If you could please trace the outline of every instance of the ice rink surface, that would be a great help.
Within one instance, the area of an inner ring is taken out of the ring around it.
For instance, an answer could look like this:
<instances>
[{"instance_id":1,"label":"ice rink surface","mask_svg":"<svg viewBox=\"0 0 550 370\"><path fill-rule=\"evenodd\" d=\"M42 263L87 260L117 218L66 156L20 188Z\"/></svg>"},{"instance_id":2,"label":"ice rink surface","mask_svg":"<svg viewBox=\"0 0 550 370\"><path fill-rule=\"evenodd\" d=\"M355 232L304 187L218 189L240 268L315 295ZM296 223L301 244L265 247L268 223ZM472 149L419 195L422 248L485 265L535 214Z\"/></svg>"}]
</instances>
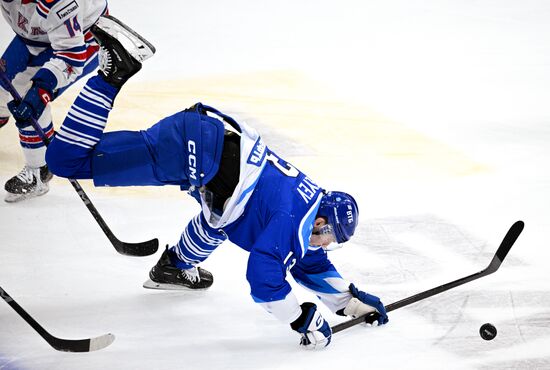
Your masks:
<instances>
[{"instance_id":1,"label":"ice rink surface","mask_svg":"<svg viewBox=\"0 0 550 370\"><path fill-rule=\"evenodd\" d=\"M164 116L201 101L255 125L270 147L326 188L354 193L361 207L361 224L353 240L330 256L342 275L387 304L485 268L511 224L521 218L527 226L497 273L391 313L389 325L378 328L356 327L334 335L332 345L323 351L311 352L298 348L298 336L253 303L245 277L247 253L229 243L221 246L203 265L215 275L215 284L206 292L151 292L140 287L160 255L134 259L117 254L66 180L54 178L48 195L18 204L0 203L0 285L53 335L74 339L113 333L117 338L110 347L94 353L74 354L54 351L6 304L0 301L0 370L111 369L550 369L550 279L549 266L550 192L550 2L497 0L275 1L155 2L117 0L110 2L111 13L142 33L159 51L124 88L115 105L107 130L146 128ZM95 189L89 181L81 184L116 235L126 241L142 241L158 236L162 245L176 242L187 221L200 210L194 200L175 188ZM18 172L23 164L14 125L0 129L0 184ZM55 123L58 128L79 87L74 87L54 102ZM493 341L483 341L477 331L484 322L493 322L499 333ZM13 35L4 22L0 26L0 48L4 49ZM324 317L333 325L343 320L323 308ZM297 287L295 292L301 300L317 300Z\"/></svg>"}]
</instances>

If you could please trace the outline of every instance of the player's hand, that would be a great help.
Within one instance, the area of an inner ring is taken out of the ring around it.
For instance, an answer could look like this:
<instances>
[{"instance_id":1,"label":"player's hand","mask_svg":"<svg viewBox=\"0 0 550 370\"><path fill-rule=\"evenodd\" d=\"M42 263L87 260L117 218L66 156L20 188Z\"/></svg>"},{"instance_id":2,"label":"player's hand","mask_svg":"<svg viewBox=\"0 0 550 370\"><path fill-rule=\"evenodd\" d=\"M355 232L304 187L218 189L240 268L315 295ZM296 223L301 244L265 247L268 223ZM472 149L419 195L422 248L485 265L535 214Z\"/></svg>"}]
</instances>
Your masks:
<instances>
[{"instance_id":1,"label":"player's hand","mask_svg":"<svg viewBox=\"0 0 550 370\"><path fill-rule=\"evenodd\" d=\"M39 80L34 81L32 86L25 96L22 101L18 102L14 101L10 101L7 105L9 109L16 121L16 124L20 127L28 126L31 117L37 119L40 117L46 106L52 99L53 92L43 83Z\"/></svg>"},{"instance_id":2,"label":"player's hand","mask_svg":"<svg viewBox=\"0 0 550 370\"><path fill-rule=\"evenodd\" d=\"M344 310L344 314L355 318L367 314L366 322L373 325L375 322L379 325L386 324L389 320L384 306L378 297L364 292L356 288L353 283L348 287L353 297L348 303L348 304Z\"/></svg>"},{"instance_id":3,"label":"player's hand","mask_svg":"<svg viewBox=\"0 0 550 370\"><path fill-rule=\"evenodd\" d=\"M291 328L301 334L302 338L299 344L309 349L321 349L329 345L331 341L331 337L332 333L330 325L323 318L314 303L309 302L305 302L301 304L302 313L298 319L291 323Z\"/></svg>"}]
</instances>

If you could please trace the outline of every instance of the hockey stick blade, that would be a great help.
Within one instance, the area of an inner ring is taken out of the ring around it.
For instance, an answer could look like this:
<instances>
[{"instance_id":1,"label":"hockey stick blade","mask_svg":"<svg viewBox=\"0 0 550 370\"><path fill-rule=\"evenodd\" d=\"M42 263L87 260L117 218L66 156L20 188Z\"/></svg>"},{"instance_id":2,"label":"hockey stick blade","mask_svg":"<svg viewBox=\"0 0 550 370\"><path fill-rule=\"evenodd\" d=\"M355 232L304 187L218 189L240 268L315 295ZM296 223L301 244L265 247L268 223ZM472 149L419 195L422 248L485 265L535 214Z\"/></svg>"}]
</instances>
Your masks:
<instances>
[{"instance_id":1,"label":"hockey stick blade","mask_svg":"<svg viewBox=\"0 0 550 370\"><path fill-rule=\"evenodd\" d=\"M53 348L59 351L68 352L90 352L99 350L104 348L108 346L115 341L115 337L113 334L109 333L98 337L87 339L74 340L68 339L62 339L51 336L47 341Z\"/></svg>"},{"instance_id":2,"label":"hockey stick blade","mask_svg":"<svg viewBox=\"0 0 550 370\"><path fill-rule=\"evenodd\" d=\"M100 227L111 242L116 251L124 255L131 256L148 256L157 252L159 243L157 238L148 241L137 243L129 243L123 242L117 239L97 210L90 199L76 179L69 179L71 184ZM21 97L5 74L4 60L0 58L0 79L3 85L10 93L15 101L22 101ZM36 120L31 117L31 124L47 147L49 140Z\"/></svg>"},{"instance_id":3,"label":"hockey stick blade","mask_svg":"<svg viewBox=\"0 0 550 370\"><path fill-rule=\"evenodd\" d=\"M135 256L139 257L148 256L154 254L158 250L159 242L156 238L145 242L133 243L123 242L117 239L113 236L115 240L111 239L110 240L117 252L123 255L130 256Z\"/></svg>"},{"instance_id":4,"label":"hockey stick blade","mask_svg":"<svg viewBox=\"0 0 550 370\"><path fill-rule=\"evenodd\" d=\"M518 221L512 225L512 226L505 236L494 256L491 262L487 268L489 274L496 272L507 255L513 245L521 233L524 227L524 222Z\"/></svg>"},{"instance_id":5,"label":"hockey stick blade","mask_svg":"<svg viewBox=\"0 0 550 370\"><path fill-rule=\"evenodd\" d=\"M386 311L389 312L430 297L456 287L496 272L513 245L521 233L525 224L521 221L516 221L511 227L504 238L488 266L484 269L476 273L425 291L403 299L385 306ZM366 321L370 314L366 314L353 319L349 320L336 325L331 328L333 334L341 331Z\"/></svg>"},{"instance_id":6,"label":"hockey stick blade","mask_svg":"<svg viewBox=\"0 0 550 370\"><path fill-rule=\"evenodd\" d=\"M48 332L33 318L3 289L0 286L0 295L4 300L7 303L51 346L58 351L71 352L87 352L99 350L108 346L114 341L115 337L113 334L106 334L98 337L78 340L64 339L55 337Z\"/></svg>"}]
</instances>

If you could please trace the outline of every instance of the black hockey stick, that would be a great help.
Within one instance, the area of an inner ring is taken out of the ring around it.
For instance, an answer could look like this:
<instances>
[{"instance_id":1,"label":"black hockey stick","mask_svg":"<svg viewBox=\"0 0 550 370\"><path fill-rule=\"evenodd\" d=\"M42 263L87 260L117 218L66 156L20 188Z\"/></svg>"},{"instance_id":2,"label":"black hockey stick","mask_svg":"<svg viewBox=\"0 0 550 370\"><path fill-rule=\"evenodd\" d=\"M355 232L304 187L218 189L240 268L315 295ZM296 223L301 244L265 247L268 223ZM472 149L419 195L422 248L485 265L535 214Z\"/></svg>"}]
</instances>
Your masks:
<instances>
[{"instance_id":1,"label":"black hockey stick","mask_svg":"<svg viewBox=\"0 0 550 370\"><path fill-rule=\"evenodd\" d=\"M108 346L114 341L115 337L113 334L107 334L93 338L75 340L67 339L63 339L55 337L49 333L35 320L4 290L0 286L0 296L43 338L55 349L59 351L72 352L87 352L99 350Z\"/></svg>"},{"instance_id":2,"label":"black hockey stick","mask_svg":"<svg viewBox=\"0 0 550 370\"><path fill-rule=\"evenodd\" d=\"M148 241L137 243L130 243L121 241L115 236L89 198L79 183L76 179L68 179L71 184L94 218L114 247L120 254L131 256L146 256L154 254L158 249L159 242L156 238ZM0 60L0 77L2 84L11 94L15 101L21 101L22 99L5 73L3 65L4 60ZM31 116L31 124L47 147L49 143L49 140L35 118Z\"/></svg>"},{"instance_id":3,"label":"black hockey stick","mask_svg":"<svg viewBox=\"0 0 550 370\"><path fill-rule=\"evenodd\" d=\"M484 269L476 273L411 296L385 306L387 312L395 310L435 295L472 281L496 272L513 245L521 233L525 224L521 221L516 221L511 227L504 238L488 266ZM332 334L336 333L356 325L370 320L373 316L371 313L343 322L332 327Z\"/></svg>"}]
</instances>

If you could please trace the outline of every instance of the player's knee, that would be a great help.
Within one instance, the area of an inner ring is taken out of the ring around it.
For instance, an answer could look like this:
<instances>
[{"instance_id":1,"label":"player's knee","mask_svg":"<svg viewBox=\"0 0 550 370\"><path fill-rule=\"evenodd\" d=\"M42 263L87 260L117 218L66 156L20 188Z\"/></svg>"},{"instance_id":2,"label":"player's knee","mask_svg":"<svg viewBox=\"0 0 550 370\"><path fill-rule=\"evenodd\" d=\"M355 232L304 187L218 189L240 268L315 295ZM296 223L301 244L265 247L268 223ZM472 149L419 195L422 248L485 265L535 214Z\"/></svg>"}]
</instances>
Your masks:
<instances>
[{"instance_id":1,"label":"player's knee","mask_svg":"<svg viewBox=\"0 0 550 370\"><path fill-rule=\"evenodd\" d=\"M65 160L62 152L55 143L56 142L54 139L48 147L46 153L46 162L50 171L57 176L62 177L68 177L70 176L67 166L67 161Z\"/></svg>"},{"instance_id":2,"label":"player's knee","mask_svg":"<svg viewBox=\"0 0 550 370\"><path fill-rule=\"evenodd\" d=\"M87 156L78 156L71 150L73 146L58 140L54 139L47 148L46 155L46 162L50 171L57 176L68 178L90 178L91 174L90 158Z\"/></svg>"}]
</instances>

